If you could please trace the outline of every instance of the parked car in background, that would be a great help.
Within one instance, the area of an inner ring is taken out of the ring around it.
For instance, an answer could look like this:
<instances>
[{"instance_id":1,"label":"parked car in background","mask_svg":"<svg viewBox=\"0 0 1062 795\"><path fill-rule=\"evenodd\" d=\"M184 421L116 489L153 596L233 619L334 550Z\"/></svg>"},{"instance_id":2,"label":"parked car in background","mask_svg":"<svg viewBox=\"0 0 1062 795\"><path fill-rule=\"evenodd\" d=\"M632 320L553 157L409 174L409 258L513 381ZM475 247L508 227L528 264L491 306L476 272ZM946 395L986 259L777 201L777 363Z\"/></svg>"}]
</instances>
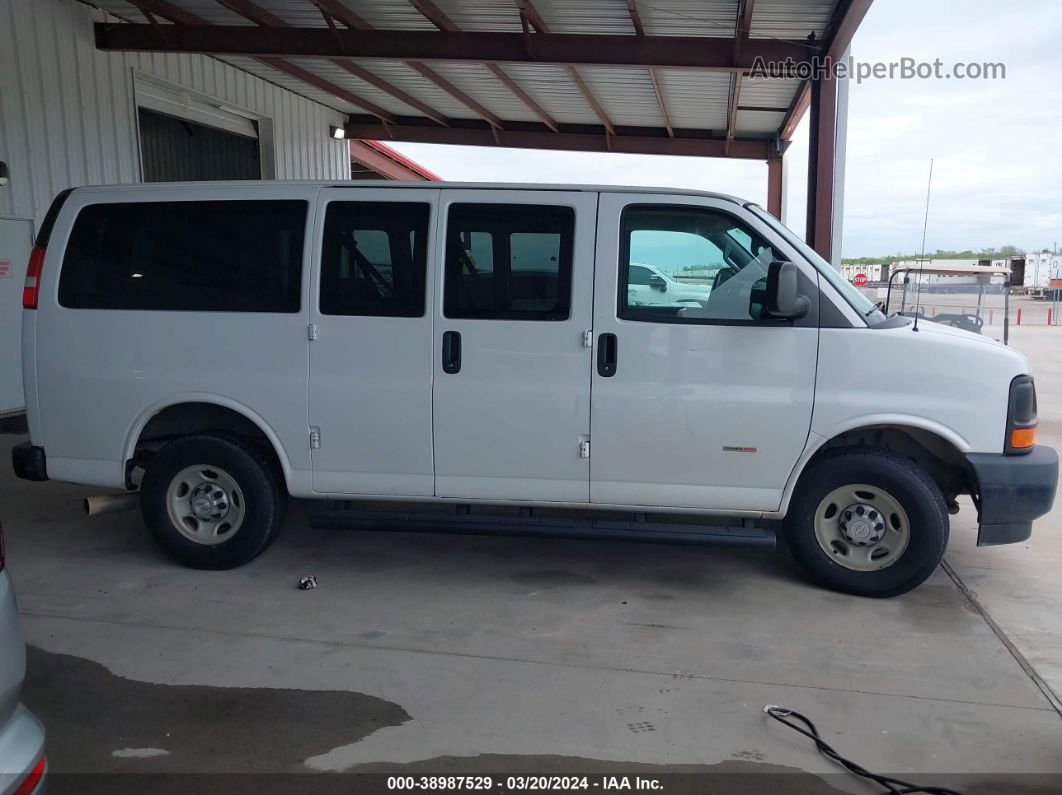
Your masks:
<instances>
[{"instance_id":1,"label":"parked car in background","mask_svg":"<svg viewBox=\"0 0 1062 795\"><path fill-rule=\"evenodd\" d=\"M628 291L630 305L655 306L697 304L708 300L711 290L711 286L685 283L681 282L652 265L632 262L630 265Z\"/></svg>"},{"instance_id":2,"label":"parked car in background","mask_svg":"<svg viewBox=\"0 0 1062 795\"><path fill-rule=\"evenodd\" d=\"M563 508L573 533L618 533L634 538L773 546L779 524L795 558L814 581L838 590L881 597L903 593L925 580L943 557L957 494L973 495L981 545L1021 542L1053 502L1058 472L1056 451L1036 443L1036 391L1026 358L999 343L949 327L885 315L801 240L757 205L726 195L664 189L398 183L239 182L135 185L76 189L59 196L46 216L31 257L23 302L23 367L30 441L14 449L14 471L25 480L54 479L129 491L119 502L140 505L147 527L164 548L187 565L222 570L249 562L271 543L282 525L286 497L449 504L455 529L489 521L563 531L549 511ZM722 262L709 290L664 277L661 264Z\"/></svg>"},{"instance_id":3,"label":"parked car in background","mask_svg":"<svg viewBox=\"0 0 1062 795\"><path fill-rule=\"evenodd\" d=\"M47 763L44 753L45 733L43 726L19 701L26 667L25 647L19 624L16 600L11 581L5 569L5 554L2 528L0 528L0 795L29 795L42 792Z\"/></svg>"}]
</instances>

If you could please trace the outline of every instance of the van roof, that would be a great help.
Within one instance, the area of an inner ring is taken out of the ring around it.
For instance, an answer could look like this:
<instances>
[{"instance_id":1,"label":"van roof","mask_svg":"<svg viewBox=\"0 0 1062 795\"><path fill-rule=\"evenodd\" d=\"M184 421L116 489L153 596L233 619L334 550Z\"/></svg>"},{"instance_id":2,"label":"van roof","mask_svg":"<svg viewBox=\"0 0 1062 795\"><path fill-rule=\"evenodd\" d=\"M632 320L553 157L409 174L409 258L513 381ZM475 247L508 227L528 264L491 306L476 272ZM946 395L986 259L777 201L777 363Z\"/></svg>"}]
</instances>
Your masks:
<instances>
[{"instance_id":1,"label":"van roof","mask_svg":"<svg viewBox=\"0 0 1062 795\"><path fill-rule=\"evenodd\" d=\"M322 180L240 180L236 181L216 181L141 183L118 185L94 185L81 187L77 190L108 191L137 191L141 190L160 191L194 188L258 189L272 187L388 188L431 189L447 188L460 189L603 192L610 193L673 194L715 198L743 205L749 201L728 194L671 187L525 183L452 182L442 181L434 182L379 180L352 180L348 181Z\"/></svg>"}]
</instances>

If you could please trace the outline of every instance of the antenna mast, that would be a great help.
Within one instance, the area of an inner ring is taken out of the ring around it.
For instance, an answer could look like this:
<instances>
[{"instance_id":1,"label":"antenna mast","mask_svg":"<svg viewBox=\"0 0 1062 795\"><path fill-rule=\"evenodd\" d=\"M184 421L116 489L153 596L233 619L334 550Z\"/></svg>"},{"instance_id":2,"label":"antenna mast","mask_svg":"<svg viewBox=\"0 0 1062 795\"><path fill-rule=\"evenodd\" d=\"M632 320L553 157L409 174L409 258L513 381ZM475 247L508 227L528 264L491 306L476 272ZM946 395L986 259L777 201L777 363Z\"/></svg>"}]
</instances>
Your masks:
<instances>
[{"instance_id":1,"label":"antenna mast","mask_svg":"<svg viewBox=\"0 0 1062 795\"><path fill-rule=\"evenodd\" d=\"M921 296L923 270L925 257L926 236L928 224L928 220L934 161L932 158L930 163L923 231L921 253L919 261L918 284L916 292L916 297L915 318L913 327L913 331L918 332L918 323L921 306L920 302Z\"/></svg>"}]
</instances>

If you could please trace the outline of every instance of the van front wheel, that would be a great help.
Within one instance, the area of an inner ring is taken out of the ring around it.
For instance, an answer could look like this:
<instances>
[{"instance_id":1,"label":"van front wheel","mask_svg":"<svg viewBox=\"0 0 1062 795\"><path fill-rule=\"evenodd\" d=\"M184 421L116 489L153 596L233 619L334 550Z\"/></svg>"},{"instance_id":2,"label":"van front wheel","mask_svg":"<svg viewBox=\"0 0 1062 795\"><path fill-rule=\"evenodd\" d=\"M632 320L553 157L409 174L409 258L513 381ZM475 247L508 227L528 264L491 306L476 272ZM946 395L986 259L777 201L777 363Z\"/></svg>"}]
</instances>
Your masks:
<instances>
[{"instance_id":1,"label":"van front wheel","mask_svg":"<svg viewBox=\"0 0 1062 795\"><path fill-rule=\"evenodd\" d=\"M282 523L284 502L271 466L254 447L238 437L200 435L183 438L164 447L152 460L144 476L141 491L141 507L144 520L154 539L174 557L187 566L199 569L230 569L248 562L257 556L273 541Z\"/></svg>"},{"instance_id":2,"label":"van front wheel","mask_svg":"<svg viewBox=\"0 0 1062 795\"><path fill-rule=\"evenodd\" d=\"M905 593L923 582L941 561L948 540L949 524L944 498L934 480L915 462L884 449L853 446L828 452L802 475L785 520L785 534L792 556L813 581L833 590L871 597L890 597Z\"/></svg>"}]
</instances>

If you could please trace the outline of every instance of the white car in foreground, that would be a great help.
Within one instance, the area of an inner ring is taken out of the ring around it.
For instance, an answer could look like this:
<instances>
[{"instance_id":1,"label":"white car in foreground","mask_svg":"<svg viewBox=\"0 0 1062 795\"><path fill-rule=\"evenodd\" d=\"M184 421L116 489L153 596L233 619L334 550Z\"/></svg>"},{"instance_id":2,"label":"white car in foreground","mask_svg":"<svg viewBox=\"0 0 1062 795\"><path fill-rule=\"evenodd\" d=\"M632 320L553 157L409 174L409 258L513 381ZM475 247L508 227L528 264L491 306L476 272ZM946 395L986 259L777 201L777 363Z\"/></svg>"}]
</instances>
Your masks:
<instances>
[{"instance_id":1,"label":"white car in foreground","mask_svg":"<svg viewBox=\"0 0 1062 795\"><path fill-rule=\"evenodd\" d=\"M4 568L5 560L2 533L0 529L0 794L5 795L31 795L42 792L46 767L44 751L45 733L41 723L19 702L25 672L26 658L24 642L19 626L15 596L11 582Z\"/></svg>"}]
</instances>

